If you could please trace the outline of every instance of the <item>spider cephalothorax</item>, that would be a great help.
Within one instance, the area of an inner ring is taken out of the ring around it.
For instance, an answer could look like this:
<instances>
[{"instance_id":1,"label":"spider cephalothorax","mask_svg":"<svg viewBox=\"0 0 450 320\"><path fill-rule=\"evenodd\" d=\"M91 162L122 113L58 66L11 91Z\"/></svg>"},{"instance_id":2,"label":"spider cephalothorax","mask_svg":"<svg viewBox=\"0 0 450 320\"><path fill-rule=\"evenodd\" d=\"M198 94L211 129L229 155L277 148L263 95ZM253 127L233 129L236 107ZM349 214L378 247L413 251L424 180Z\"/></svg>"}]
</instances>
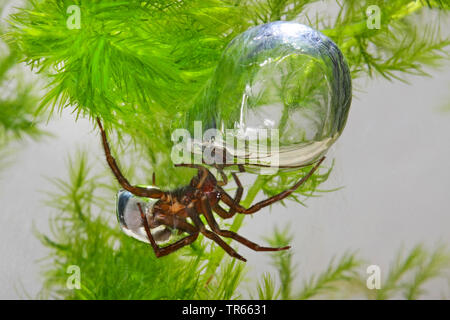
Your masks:
<instances>
[{"instance_id":1,"label":"spider cephalothorax","mask_svg":"<svg viewBox=\"0 0 450 320\"><path fill-rule=\"evenodd\" d=\"M220 237L225 237L233 239L256 251L277 251L289 249L289 246L278 248L262 247L231 231L221 229L215 219L213 212L225 219L233 217L235 213L248 214L253 214L261 209L287 197L307 180L315 171L323 161L323 156L307 174L292 187L274 196L259 202L248 208L244 208L240 203L243 192L243 187L236 173L231 174L238 188L234 197L230 196L222 187L227 184L227 177L220 168L218 168L223 180L218 181L210 171L202 165L182 164L176 166L190 167L198 170L198 174L191 181L189 185L172 191L163 191L154 186L148 187L132 186L122 174L111 152L105 131L100 120L96 119L100 129L107 162L121 186L126 190L119 191L117 213L122 229L129 235L141 241L150 243L157 257L164 256L194 242L200 233L219 244L229 255L243 261L247 261ZM164 247L157 245L167 240L173 230L188 234L184 238ZM149 202L136 201L136 197L149 198ZM200 214L204 216L210 229L208 229L200 218ZM226 204L230 208L226 211L220 203ZM239 166L240 171L244 171L243 166Z\"/></svg>"}]
</instances>

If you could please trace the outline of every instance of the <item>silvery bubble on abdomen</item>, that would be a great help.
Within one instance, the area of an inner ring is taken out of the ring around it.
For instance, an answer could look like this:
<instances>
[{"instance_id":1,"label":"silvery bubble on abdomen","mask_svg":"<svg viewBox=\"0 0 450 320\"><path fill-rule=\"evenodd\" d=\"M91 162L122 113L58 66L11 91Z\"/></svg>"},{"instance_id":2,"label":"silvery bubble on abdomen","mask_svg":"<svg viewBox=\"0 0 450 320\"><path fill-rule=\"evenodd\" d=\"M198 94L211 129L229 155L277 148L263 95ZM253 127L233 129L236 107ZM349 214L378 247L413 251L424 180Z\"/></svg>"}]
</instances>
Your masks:
<instances>
[{"instance_id":1,"label":"silvery bubble on abdomen","mask_svg":"<svg viewBox=\"0 0 450 320\"><path fill-rule=\"evenodd\" d=\"M158 199L145 199L134 196L133 194L125 190L120 190L117 195L117 205L116 212L118 221L123 232L129 236L143 242L149 243L149 239L145 230L140 210L139 211L138 202L140 205L147 219L151 214L154 203L156 203ZM160 226L151 230L153 237L157 243L162 243L170 240L172 234L171 230L164 226Z\"/></svg>"},{"instance_id":2,"label":"silvery bubble on abdomen","mask_svg":"<svg viewBox=\"0 0 450 320\"><path fill-rule=\"evenodd\" d=\"M312 162L324 154L340 135L345 126L351 102L351 80L348 66L339 48L328 38L318 31L299 23L278 21L254 27L234 38L225 50L213 76L208 86L187 115L185 125L191 129L194 121L202 121L203 131L213 128L218 129L225 138L227 131L235 139L233 144L224 144L227 151L236 157L242 157L255 162L265 158L270 159L270 152L277 152L280 166L301 166ZM277 129L279 133L278 149L264 151L257 135L264 129L268 135L267 146L276 146L276 142L270 140L272 129ZM250 147L240 150L234 146L245 140L250 141ZM222 146L223 141L215 139L213 143L218 147ZM212 141L200 141L204 145Z\"/></svg>"}]
</instances>

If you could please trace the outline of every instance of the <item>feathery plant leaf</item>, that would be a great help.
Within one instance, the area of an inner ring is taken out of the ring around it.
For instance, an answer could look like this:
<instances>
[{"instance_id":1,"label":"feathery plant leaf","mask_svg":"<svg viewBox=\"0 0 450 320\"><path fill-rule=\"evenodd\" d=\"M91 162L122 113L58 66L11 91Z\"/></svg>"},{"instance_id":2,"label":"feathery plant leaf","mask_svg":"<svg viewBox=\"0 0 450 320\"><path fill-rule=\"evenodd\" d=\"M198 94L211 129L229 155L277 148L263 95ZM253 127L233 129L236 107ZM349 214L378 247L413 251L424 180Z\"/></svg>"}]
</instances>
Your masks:
<instances>
[{"instance_id":1,"label":"feathery plant leaf","mask_svg":"<svg viewBox=\"0 0 450 320\"><path fill-rule=\"evenodd\" d=\"M333 258L326 270L318 275L314 275L307 281L303 285L299 293L294 293L292 286L295 282L297 266L293 264L293 254L289 251L275 253L272 257L272 263L277 270L278 276L280 280L280 285L277 290L270 275L264 275L257 288L258 298L271 299L277 299L290 300L299 299L301 300L315 298L325 294L329 294L340 290L340 285L344 281L351 281L359 277L356 272L358 267L361 266L361 262L357 259L355 254L346 253L335 263ZM293 236L288 228L281 230L275 227L274 235L266 240L271 246L279 247L284 246L292 242Z\"/></svg>"},{"instance_id":2,"label":"feathery plant leaf","mask_svg":"<svg viewBox=\"0 0 450 320\"><path fill-rule=\"evenodd\" d=\"M42 119L33 117L38 105L38 100L34 86L26 78L26 72L19 63L19 53L15 44L6 44L1 38L4 33L4 27L0 22L0 151L0 167L3 167L9 163L14 150L11 146L14 141L18 141L27 137L36 140L43 136L45 132L38 128L38 123ZM0 13L2 12L6 3L0 4Z\"/></svg>"},{"instance_id":3,"label":"feathery plant leaf","mask_svg":"<svg viewBox=\"0 0 450 320\"><path fill-rule=\"evenodd\" d=\"M442 246L437 248L434 252L428 254L423 263L418 267L413 276L413 280L405 285L405 289L404 298L411 300L417 299L425 293L425 289L422 288L424 284L430 280L435 278L439 278L444 276L446 271L450 270L450 255L444 246Z\"/></svg>"},{"instance_id":4,"label":"feathery plant leaf","mask_svg":"<svg viewBox=\"0 0 450 320\"><path fill-rule=\"evenodd\" d=\"M52 110L74 105L79 115L100 116L108 129L113 125L122 132L128 134L151 151L150 161L155 167L158 157L162 159L157 164L165 169L165 175L175 182L180 180L179 175L167 165L171 146L171 122L185 112L212 72L224 46L239 30L230 31L230 25L226 22L236 9L221 1L212 0L202 1L139 1L132 0L120 1L71 1L47 0L43 1L29 1L30 8L22 10L12 16L12 31L8 39L19 46L26 62L30 64L37 72L50 75L49 89L41 104L41 110L52 104ZM78 5L81 11L81 29L71 29L67 28L67 8L72 5Z\"/></svg>"},{"instance_id":5,"label":"feathery plant leaf","mask_svg":"<svg viewBox=\"0 0 450 320\"><path fill-rule=\"evenodd\" d=\"M256 299L261 300L274 300L278 299L280 295L280 290L278 289L277 291L275 281L272 277L270 273L266 273L259 282L257 286L257 294ZM252 299L256 298L251 295Z\"/></svg>"},{"instance_id":6,"label":"feathery plant leaf","mask_svg":"<svg viewBox=\"0 0 450 320\"><path fill-rule=\"evenodd\" d=\"M423 245L419 244L406 254L400 250L386 275L383 272L381 287L375 290L368 290L366 282L366 270L362 270L363 262L356 254L347 252L337 259L332 259L326 270L318 274L312 275L308 280L304 281L298 293L293 293L292 285L295 281L295 271L297 267L292 264L292 255L286 253L273 256L273 263L280 279L280 286L277 287L271 274L264 274L257 284L257 299L298 299L302 300L320 298L355 298L378 299L382 300L399 298L412 299L420 299L427 293L423 286L431 280L448 279L450 268L450 253L446 246L438 246L433 250L427 250ZM267 241L274 246L282 246L291 242L292 236L288 229L281 231L275 228L274 235Z\"/></svg>"},{"instance_id":7,"label":"feathery plant leaf","mask_svg":"<svg viewBox=\"0 0 450 320\"><path fill-rule=\"evenodd\" d=\"M362 264L353 253L346 253L335 263L333 258L326 271L316 276L312 276L304 285L300 293L298 294L297 299L303 300L317 297L323 294L329 294L339 290L339 286L342 282L349 281L355 278L357 268Z\"/></svg>"},{"instance_id":8,"label":"feathery plant leaf","mask_svg":"<svg viewBox=\"0 0 450 320\"><path fill-rule=\"evenodd\" d=\"M296 276L295 272L296 266L294 266L292 262L292 258L293 254L291 250L284 251L276 252L272 257L272 264L276 267L280 281L280 298L284 300L291 299L292 293L292 285ZM288 245L292 242L293 238L291 233L288 228L281 230L276 227L274 233L271 238L267 238L265 239L271 247L283 247ZM264 290L274 291L268 288Z\"/></svg>"},{"instance_id":9,"label":"feathery plant leaf","mask_svg":"<svg viewBox=\"0 0 450 320\"><path fill-rule=\"evenodd\" d=\"M407 273L416 266L424 259L425 252L422 246L418 245L412 249L410 253L404 258L402 257L402 253L399 253L396 258L395 261L391 267L385 282L382 286L382 289L377 292L377 299L386 299L390 295L401 287L399 283L406 273Z\"/></svg>"},{"instance_id":10,"label":"feathery plant leaf","mask_svg":"<svg viewBox=\"0 0 450 320\"><path fill-rule=\"evenodd\" d=\"M386 1L382 0L372 1L353 1L343 1L336 19L331 23L325 22L323 32L334 40L341 49L349 62L353 78L366 74L372 76L377 73L389 80L393 79L402 80L404 75L410 73L418 75L424 75L423 66L437 66L439 61L449 58L448 49L450 41L441 34L439 26L444 25L442 20L430 17L431 11L435 11L440 16L448 15L448 6L438 1L410 1L404 0ZM369 6L379 8L380 20L379 28L368 28L368 17L367 10ZM427 18L420 14L424 12L428 13Z\"/></svg>"},{"instance_id":11,"label":"feathery plant leaf","mask_svg":"<svg viewBox=\"0 0 450 320\"><path fill-rule=\"evenodd\" d=\"M390 269L385 281L381 284L381 289L377 291L376 299L385 299L397 297L401 294L405 299L418 299L425 291L422 286L431 279L442 278L446 276L446 272L450 271L450 255L445 246L439 246L433 251L429 251L422 245L416 245L405 257L404 252L400 251Z\"/></svg>"},{"instance_id":12,"label":"feathery plant leaf","mask_svg":"<svg viewBox=\"0 0 450 320\"><path fill-rule=\"evenodd\" d=\"M227 258L228 262L222 265L220 272L218 277L212 277L210 282L208 283L207 288L206 294L203 298L205 299L222 300L238 299L240 296L237 289L243 278L244 272L244 265L238 262L234 259Z\"/></svg>"}]
</instances>

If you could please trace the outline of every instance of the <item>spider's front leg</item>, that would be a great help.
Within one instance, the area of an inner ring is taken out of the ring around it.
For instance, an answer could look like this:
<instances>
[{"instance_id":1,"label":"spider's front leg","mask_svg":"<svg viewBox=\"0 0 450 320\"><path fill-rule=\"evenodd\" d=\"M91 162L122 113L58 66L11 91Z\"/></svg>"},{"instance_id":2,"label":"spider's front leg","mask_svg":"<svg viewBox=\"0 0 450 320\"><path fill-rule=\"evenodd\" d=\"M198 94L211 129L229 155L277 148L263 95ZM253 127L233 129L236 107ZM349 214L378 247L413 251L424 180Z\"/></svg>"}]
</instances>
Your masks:
<instances>
[{"instance_id":1,"label":"spider's front leg","mask_svg":"<svg viewBox=\"0 0 450 320\"><path fill-rule=\"evenodd\" d=\"M152 234L146 217L143 211L140 203L137 203L144 225L145 230L148 238L157 258L165 256L179 249L192 243L197 239L199 232L195 228L184 221L175 217L170 218L161 222L165 223L164 224L183 231L190 233L191 234L182 239L176 242L165 247L159 247L154 239Z\"/></svg>"},{"instance_id":2,"label":"spider's front leg","mask_svg":"<svg viewBox=\"0 0 450 320\"><path fill-rule=\"evenodd\" d=\"M157 189L149 189L131 185L128 181L123 175L117 164L116 159L112 156L110 146L107 137L106 133L101 122L99 118L97 118L97 123L99 127L101 133L103 146L107 162L109 166L113 172L120 185L126 190L134 194L134 195L142 197L155 198L157 199L162 197L163 192Z\"/></svg>"}]
</instances>

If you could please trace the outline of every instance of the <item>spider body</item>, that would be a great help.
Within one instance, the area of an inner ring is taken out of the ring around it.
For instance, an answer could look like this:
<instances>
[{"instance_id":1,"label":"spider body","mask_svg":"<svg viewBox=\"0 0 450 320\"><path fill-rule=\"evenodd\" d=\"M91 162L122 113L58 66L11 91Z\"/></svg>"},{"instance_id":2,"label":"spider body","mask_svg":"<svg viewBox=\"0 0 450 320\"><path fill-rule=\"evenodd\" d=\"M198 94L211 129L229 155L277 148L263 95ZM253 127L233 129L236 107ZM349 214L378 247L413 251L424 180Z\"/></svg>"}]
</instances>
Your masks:
<instances>
[{"instance_id":1,"label":"spider body","mask_svg":"<svg viewBox=\"0 0 450 320\"><path fill-rule=\"evenodd\" d=\"M123 231L127 234L141 241L150 243L157 257L164 256L194 242L200 233L220 245L229 255L243 261L247 261L220 237L230 238L243 244L256 251L273 251L288 250L289 246L279 248L263 247L231 231L221 229L215 219L213 212L225 220L233 217L236 213L245 214L253 214L261 209L287 197L308 179L320 165L324 157L301 179L293 186L279 194L259 202L248 208L243 207L240 203L243 192L243 188L236 172L231 174L237 186L235 197L230 196L222 187L227 184L227 177L223 171L223 167L216 167L223 179L219 182L212 173L204 166L191 164L181 164L176 166L195 168L199 173L191 179L190 185L170 191L164 191L154 186L148 187L132 186L122 174L111 152L107 137L100 120L96 119L101 132L103 145L107 162L121 186L125 189L119 192L118 199L117 216ZM184 233L188 236L164 247L158 245L167 240L168 236L174 230L180 234ZM200 218L200 214L204 216L210 229L208 229ZM139 201L138 198L149 198L148 202ZM230 208L226 211L221 203L225 204ZM240 171L244 171L243 166L238 166Z\"/></svg>"},{"instance_id":2,"label":"spider body","mask_svg":"<svg viewBox=\"0 0 450 320\"><path fill-rule=\"evenodd\" d=\"M220 191L215 188L217 181L215 177L208 171L208 175L200 189L195 188L200 183L201 176L194 177L189 185L170 191L164 192L163 196L153 205L152 212L154 216L165 215L173 215L187 219L189 216L187 206L191 203L195 204L194 208L199 212L201 212L200 204L202 197L206 197L208 203L211 208L216 206L220 199Z\"/></svg>"}]
</instances>

